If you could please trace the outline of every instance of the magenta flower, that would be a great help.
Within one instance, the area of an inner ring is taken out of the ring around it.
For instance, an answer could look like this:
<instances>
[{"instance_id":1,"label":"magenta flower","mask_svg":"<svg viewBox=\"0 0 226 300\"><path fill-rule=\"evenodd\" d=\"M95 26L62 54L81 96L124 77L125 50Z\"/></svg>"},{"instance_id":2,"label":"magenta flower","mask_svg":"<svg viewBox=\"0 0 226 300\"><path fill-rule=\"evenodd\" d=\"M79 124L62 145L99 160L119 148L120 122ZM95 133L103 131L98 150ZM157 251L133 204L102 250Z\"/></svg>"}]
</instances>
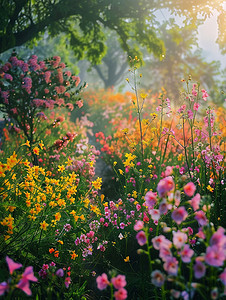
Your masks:
<instances>
[{"instance_id":1,"label":"magenta flower","mask_svg":"<svg viewBox=\"0 0 226 300\"><path fill-rule=\"evenodd\" d=\"M13 270L16 270L22 267L22 264L14 262L12 259L7 256L6 257L6 262L7 262L10 274L11 274L15 271Z\"/></svg>"},{"instance_id":2,"label":"magenta flower","mask_svg":"<svg viewBox=\"0 0 226 300\"><path fill-rule=\"evenodd\" d=\"M113 285L115 288L116 289L124 288L125 287L127 283L124 275L118 275L118 276L111 279L111 281Z\"/></svg>"},{"instance_id":3,"label":"magenta flower","mask_svg":"<svg viewBox=\"0 0 226 300\"><path fill-rule=\"evenodd\" d=\"M9 291L9 286L7 282L5 281L3 282L1 282L0 285L0 296L4 294L4 293Z\"/></svg>"},{"instance_id":4,"label":"magenta flower","mask_svg":"<svg viewBox=\"0 0 226 300\"><path fill-rule=\"evenodd\" d=\"M156 194L151 191L149 191L149 193L148 191L144 197L146 206L148 206L148 209L152 209L157 202Z\"/></svg>"},{"instance_id":5,"label":"magenta flower","mask_svg":"<svg viewBox=\"0 0 226 300\"><path fill-rule=\"evenodd\" d=\"M104 273L100 276L99 276L96 278L97 286L99 290L103 290L106 289L106 288L110 283L108 280L107 274Z\"/></svg>"},{"instance_id":6,"label":"magenta flower","mask_svg":"<svg viewBox=\"0 0 226 300\"><path fill-rule=\"evenodd\" d=\"M173 190L175 187L175 185L172 177L170 176L166 177L164 179L160 180L157 186L157 190L160 197L161 197L165 196L168 192Z\"/></svg>"},{"instance_id":7,"label":"magenta flower","mask_svg":"<svg viewBox=\"0 0 226 300\"><path fill-rule=\"evenodd\" d=\"M215 267L219 267L223 265L225 260L225 257L223 249L219 248L219 247L215 245L213 246L209 246L206 251L205 259L206 263L210 265Z\"/></svg>"},{"instance_id":8,"label":"magenta flower","mask_svg":"<svg viewBox=\"0 0 226 300\"><path fill-rule=\"evenodd\" d=\"M184 187L184 191L186 195L190 197L194 195L196 188L195 184L192 182L187 183Z\"/></svg>"},{"instance_id":9,"label":"magenta flower","mask_svg":"<svg viewBox=\"0 0 226 300\"><path fill-rule=\"evenodd\" d=\"M114 294L115 300L123 300L127 298L127 290L123 288L118 289L120 290L114 292Z\"/></svg>"},{"instance_id":10,"label":"magenta flower","mask_svg":"<svg viewBox=\"0 0 226 300\"><path fill-rule=\"evenodd\" d=\"M56 271L56 275L59 277L63 277L64 275L64 270L60 268L61 269L59 269Z\"/></svg>"},{"instance_id":11,"label":"magenta flower","mask_svg":"<svg viewBox=\"0 0 226 300\"><path fill-rule=\"evenodd\" d=\"M195 278L199 279L203 277L204 276L206 272L206 268L204 264L201 261L197 260L196 260L195 264L193 268L194 268L194 272Z\"/></svg>"},{"instance_id":12,"label":"magenta flower","mask_svg":"<svg viewBox=\"0 0 226 300\"><path fill-rule=\"evenodd\" d=\"M158 287L161 287L164 283L165 279L165 275L158 270L156 270L152 272L151 275L151 280L152 284L153 284Z\"/></svg>"},{"instance_id":13,"label":"magenta flower","mask_svg":"<svg viewBox=\"0 0 226 300\"><path fill-rule=\"evenodd\" d=\"M169 257L165 263L164 263L163 267L166 272L168 272L169 275L175 275L176 277L178 270L178 262L175 257Z\"/></svg>"},{"instance_id":14,"label":"magenta flower","mask_svg":"<svg viewBox=\"0 0 226 300\"><path fill-rule=\"evenodd\" d=\"M172 212L171 216L174 221L179 225L180 224L187 218L188 214L184 206L180 206L182 207L177 208Z\"/></svg>"},{"instance_id":15,"label":"magenta flower","mask_svg":"<svg viewBox=\"0 0 226 300\"><path fill-rule=\"evenodd\" d=\"M28 295L32 295L32 293L29 286L29 281L37 282L38 280L34 275L33 271L33 267L32 266L28 266L30 267L27 267L22 275L22 277L18 284L17 283L17 287L23 291Z\"/></svg>"},{"instance_id":16,"label":"magenta flower","mask_svg":"<svg viewBox=\"0 0 226 300\"><path fill-rule=\"evenodd\" d=\"M190 245L185 244L183 249L179 252L179 256L180 255L183 262L185 263L189 263L191 260L192 255L193 257L194 251L188 246Z\"/></svg>"},{"instance_id":17,"label":"magenta flower","mask_svg":"<svg viewBox=\"0 0 226 300\"><path fill-rule=\"evenodd\" d=\"M177 232L173 231L173 242L174 246L178 249L181 249L187 241L187 234L184 233L178 230Z\"/></svg>"},{"instance_id":18,"label":"magenta flower","mask_svg":"<svg viewBox=\"0 0 226 300\"><path fill-rule=\"evenodd\" d=\"M208 221L204 212L205 211L199 210L201 211L197 211L195 214L195 218L199 224L201 226L202 226L206 225Z\"/></svg>"},{"instance_id":19,"label":"magenta flower","mask_svg":"<svg viewBox=\"0 0 226 300\"><path fill-rule=\"evenodd\" d=\"M137 233L136 238L139 245L141 246L145 245L147 240L146 237L145 232L143 231L141 231Z\"/></svg>"}]
</instances>

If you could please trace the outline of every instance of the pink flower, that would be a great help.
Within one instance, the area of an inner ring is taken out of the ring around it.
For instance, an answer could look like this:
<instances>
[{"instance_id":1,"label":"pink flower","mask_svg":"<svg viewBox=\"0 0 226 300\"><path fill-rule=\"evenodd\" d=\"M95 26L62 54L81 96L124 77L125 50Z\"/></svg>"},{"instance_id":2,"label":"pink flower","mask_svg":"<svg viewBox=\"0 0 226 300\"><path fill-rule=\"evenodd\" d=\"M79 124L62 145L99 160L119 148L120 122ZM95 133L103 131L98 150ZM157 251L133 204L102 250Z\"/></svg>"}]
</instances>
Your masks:
<instances>
[{"instance_id":1,"label":"pink flower","mask_svg":"<svg viewBox=\"0 0 226 300\"><path fill-rule=\"evenodd\" d=\"M0 296L4 294L4 293L9 291L9 286L7 282L5 281L3 282L1 282L0 285Z\"/></svg>"},{"instance_id":2,"label":"pink flower","mask_svg":"<svg viewBox=\"0 0 226 300\"><path fill-rule=\"evenodd\" d=\"M148 209L152 209L156 203L157 201L156 194L151 191L149 191L149 193L148 191L144 197L146 206L148 206Z\"/></svg>"},{"instance_id":3,"label":"pink flower","mask_svg":"<svg viewBox=\"0 0 226 300\"><path fill-rule=\"evenodd\" d=\"M137 231L141 230L143 228L144 224L144 222L139 220L135 223L134 228L134 230Z\"/></svg>"},{"instance_id":4,"label":"pink flower","mask_svg":"<svg viewBox=\"0 0 226 300\"><path fill-rule=\"evenodd\" d=\"M224 235L225 229L223 227L219 227L217 231L213 234L210 240L210 244L211 246L216 245L220 248L225 248L226 250L226 236Z\"/></svg>"},{"instance_id":5,"label":"pink flower","mask_svg":"<svg viewBox=\"0 0 226 300\"><path fill-rule=\"evenodd\" d=\"M175 185L172 177L170 176L166 177L164 179L160 180L157 186L157 190L160 197L162 197L166 195L167 193L175 188Z\"/></svg>"},{"instance_id":6,"label":"pink flower","mask_svg":"<svg viewBox=\"0 0 226 300\"><path fill-rule=\"evenodd\" d=\"M68 288L71 283L71 278L70 277L66 277L65 280L64 284L65 282L65 287Z\"/></svg>"},{"instance_id":7,"label":"pink flower","mask_svg":"<svg viewBox=\"0 0 226 300\"><path fill-rule=\"evenodd\" d=\"M116 289L119 289L125 287L127 283L124 275L118 275L118 276L111 279L111 281L113 285Z\"/></svg>"},{"instance_id":8,"label":"pink flower","mask_svg":"<svg viewBox=\"0 0 226 300\"><path fill-rule=\"evenodd\" d=\"M29 286L29 281L37 282L38 280L34 275L33 271L33 267L32 266L28 266L30 267L27 267L22 275L22 278L17 285L17 287L23 291L28 295L32 295L32 293Z\"/></svg>"},{"instance_id":9,"label":"pink flower","mask_svg":"<svg viewBox=\"0 0 226 300\"><path fill-rule=\"evenodd\" d=\"M226 285L226 267L223 272L223 273L220 274L219 277L225 287Z\"/></svg>"},{"instance_id":10,"label":"pink flower","mask_svg":"<svg viewBox=\"0 0 226 300\"><path fill-rule=\"evenodd\" d=\"M198 222L200 226L202 226L206 225L208 220L207 219L205 214L201 209L199 212L198 210L195 214L195 218Z\"/></svg>"},{"instance_id":11,"label":"pink flower","mask_svg":"<svg viewBox=\"0 0 226 300\"><path fill-rule=\"evenodd\" d=\"M141 246L145 245L147 240L146 237L145 232L143 231L141 231L137 233L136 238L139 245Z\"/></svg>"},{"instance_id":12,"label":"pink flower","mask_svg":"<svg viewBox=\"0 0 226 300\"><path fill-rule=\"evenodd\" d=\"M123 300L127 298L127 290L123 288L118 289L120 290L114 292L114 294L115 300Z\"/></svg>"},{"instance_id":13,"label":"pink flower","mask_svg":"<svg viewBox=\"0 0 226 300\"><path fill-rule=\"evenodd\" d=\"M186 195L190 197L193 196L196 189L196 187L194 183L192 182L187 183L184 187L184 191Z\"/></svg>"},{"instance_id":14,"label":"pink flower","mask_svg":"<svg viewBox=\"0 0 226 300\"><path fill-rule=\"evenodd\" d=\"M187 235L184 233L178 230L177 232L173 231L173 242L174 246L178 249L181 249L187 241Z\"/></svg>"},{"instance_id":15,"label":"pink flower","mask_svg":"<svg viewBox=\"0 0 226 300\"><path fill-rule=\"evenodd\" d=\"M165 279L165 275L158 270L156 270L152 272L151 275L151 280L152 284L153 284L158 287L161 287L164 283Z\"/></svg>"},{"instance_id":16,"label":"pink flower","mask_svg":"<svg viewBox=\"0 0 226 300\"><path fill-rule=\"evenodd\" d=\"M188 117L189 119L193 119L193 114L192 110L188 110L187 113L188 113Z\"/></svg>"},{"instance_id":17,"label":"pink flower","mask_svg":"<svg viewBox=\"0 0 226 300\"><path fill-rule=\"evenodd\" d=\"M225 257L223 249L219 248L219 247L215 245L213 246L209 246L206 251L205 259L206 263L210 265L215 267L219 267L223 265L225 260Z\"/></svg>"},{"instance_id":18,"label":"pink flower","mask_svg":"<svg viewBox=\"0 0 226 300\"><path fill-rule=\"evenodd\" d=\"M200 104L198 103L194 103L193 109L195 110L193 111L198 111L198 109L200 106Z\"/></svg>"},{"instance_id":19,"label":"pink flower","mask_svg":"<svg viewBox=\"0 0 226 300\"><path fill-rule=\"evenodd\" d=\"M7 262L10 274L11 274L15 271L13 270L16 270L22 267L22 264L14 262L12 259L7 256L6 257L6 262Z\"/></svg>"},{"instance_id":20,"label":"pink flower","mask_svg":"<svg viewBox=\"0 0 226 300\"><path fill-rule=\"evenodd\" d=\"M169 245L162 243L164 244L161 244L160 248L159 257L165 262L167 261L169 257L172 257L172 253L169 247L167 246Z\"/></svg>"},{"instance_id":21,"label":"pink flower","mask_svg":"<svg viewBox=\"0 0 226 300\"><path fill-rule=\"evenodd\" d=\"M100 276L98 276L96 280L98 289L102 290L106 289L106 288L110 283L108 280L107 274L105 273L104 273Z\"/></svg>"},{"instance_id":22,"label":"pink flower","mask_svg":"<svg viewBox=\"0 0 226 300\"><path fill-rule=\"evenodd\" d=\"M150 211L149 209L149 214L150 214L153 221L158 221L160 217L160 213L158 209L151 209Z\"/></svg>"},{"instance_id":23,"label":"pink flower","mask_svg":"<svg viewBox=\"0 0 226 300\"><path fill-rule=\"evenodd\" d=\"M188 201L191 206L193 207L194 211L198 210L199 209L199 205L200 203L201 197L199 193L197 193L192 199Z\"/></svg>"},{"instance_id":24,"label":"pink flower","mask_svg":"<svg viewBox=\"0 0 226 300\"><path fill-rule=\"evenodd\" d=\"M206 269L205 265L200 261L198 260L196 260L196 262L193 268L194 268L194 272L195 278L199 279L203 277L205 275Z\"/></svg>"},{"instance_id":25,"label":"pink flower","mask_svg":"<svg viewBox=\"0 0 226 300\"><path fill-rule=\"evenodd\" d=\"M168 272L169 275L175 275L176 277L178 270L178 262L175 257L169 257L166 262L165 262L163 266L164 270Z\"/></svg>"},{"instance_id":26,"label":"pink flower","mask_svg":"<svg viewBox=\"0 0 226 300\"><path fill-rule=\"evenodd\" d=\"M179 253L183 262L185 263L189 263L191 260L192 255L193 257L194 251L191 249L190 249L189 245L185 244L184 247Z\"/></svg>"},{"instance_id":27,"label":"pink flower","mask_svg":"<svg viewBox=\"0 0 226 300\"><path fill-rule=\"evenodd\" d=\"M169 176L172 175L173 171L173 170L172 166L167 166L165 172L165 176Z\"/></svg>"},{"instance_id":28,"label":"pink flower","mask_svg":"<svg viewBox=\"0 0 226 300\"><path fill-rule=\"evenodd\" d=\"M180 224L186 219L188 215L187 211L186 211L184 206L182 206L178 208L173 211L171 216L174 221L179 225Z\"/></svg>"},{"instance_id":29,"label":"pink flower","mask_svg":"<svg viewBox=\"0 0 226 300\"><path fill-rule=\"evenodd\" d=\"M156 237L152 239L153 247L157 250L159 250L163 245L169 248L172 246L172 242L171 242L167 239L166 239L164 235L159 235L161 236L156 236Z\"/></svg>"}]
</instances>

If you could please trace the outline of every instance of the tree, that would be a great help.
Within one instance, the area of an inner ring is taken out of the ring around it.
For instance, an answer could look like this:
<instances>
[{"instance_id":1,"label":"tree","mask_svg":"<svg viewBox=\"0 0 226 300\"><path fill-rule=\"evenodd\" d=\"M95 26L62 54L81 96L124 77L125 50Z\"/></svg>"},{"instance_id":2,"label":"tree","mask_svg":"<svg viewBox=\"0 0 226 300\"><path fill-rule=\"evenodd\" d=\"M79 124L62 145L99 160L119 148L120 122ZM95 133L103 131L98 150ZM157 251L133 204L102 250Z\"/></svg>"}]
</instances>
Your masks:
<instances>
[{"instance_id":1,"label":"tree","mask_svg":"<svg viewBox=\"0 0 226 300\"><path fill-rule=\"evenodd\" d=\"M157 10L167 8L172 12L177 14L186 16L187 22L195 22L197 18L198 14L205 18L212 13L213 8L221 12L219 16L219 28L221 31L221 39L222 49L224 49L225 31L224 22L222 17L224 0L192 0L188 1L174 0L156 1L142 0L46 0L0 0L0 53L38 38L47 30L52 35L57 35L61 32L67 33L67 40L73 48L76 55L79 60L85 57L94 63L100 62L106 51L106 38L103 32L104 27L114 31L118 34L121 46L128 55L134 56L141 45L146 47L148 51L153 53L157 56L161 56L164 51L164 45L157 35L154 12ZM132 48L129 43L131 40L135 41Z\"/></svg>"}]
</instances>

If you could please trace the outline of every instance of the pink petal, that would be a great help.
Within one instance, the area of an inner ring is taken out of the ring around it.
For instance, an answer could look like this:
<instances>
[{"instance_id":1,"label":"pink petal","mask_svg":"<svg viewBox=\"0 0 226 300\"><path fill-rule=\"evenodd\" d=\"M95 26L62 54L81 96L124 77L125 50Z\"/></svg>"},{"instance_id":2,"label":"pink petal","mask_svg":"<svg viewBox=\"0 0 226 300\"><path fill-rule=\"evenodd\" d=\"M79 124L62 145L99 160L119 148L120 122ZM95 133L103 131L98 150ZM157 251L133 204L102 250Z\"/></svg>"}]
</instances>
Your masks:
<instances>
[{"instance_id":1,"label":"pink petal","mask_svg":"<svg viewBox=\"0 0 226 300\"><path fill-rule=\"evenodd\" d=\"M27 294L28 296L32 295L32 293L29 286L29 280L27 280L23 278L19 281L19 282L17 286L17 287Z\"/></svg>"},{"instance_id":2,"label":"pink petal","mask_svg":"<svg viewBox=\"0 0 226 300\"><path fill-rule=\"evenodd\" d=\"M39 280L34 276L33 270L33 267L32 266L28 266L30 267L27 267L22 275L22 279L23 277L24 279L36 282Z\"/></svg>"},{"instance_id":3,"label":"pink petal","mask_svg":"<svg viewBox=\"0 0 226 300\"><path fill-rule=\"evenodd\" d=\"M13 270L16 270L22 267L22 264L14 262L12 259L7 256L6 257L6 262L7 262L10 274L11 274L15 271Z\"/></svg>"}]
</instances>

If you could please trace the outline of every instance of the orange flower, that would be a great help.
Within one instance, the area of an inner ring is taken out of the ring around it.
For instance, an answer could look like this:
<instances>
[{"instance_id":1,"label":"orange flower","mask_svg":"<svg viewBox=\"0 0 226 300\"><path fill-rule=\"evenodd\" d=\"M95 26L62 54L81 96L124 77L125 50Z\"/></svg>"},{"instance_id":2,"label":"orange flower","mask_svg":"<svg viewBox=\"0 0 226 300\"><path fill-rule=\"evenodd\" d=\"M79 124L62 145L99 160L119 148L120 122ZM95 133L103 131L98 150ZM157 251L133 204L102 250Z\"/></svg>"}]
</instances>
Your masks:
<instances>
[{"instance_id":1,"label":"orange flower","mask_svg":"<svg viewBox=\"0 0 226 300\"><path fill-rule=\"evenodd\" d=\"M59 257L59 251L56 250L54 253L54 255L55 257Z\"/></svg>"},{"instance_id":2,"label":"orange flower","mask_svg":"<svg viewBox=\"0 0 226 300\"><path fill-rule=\"evenodd\" d=\"M50 255L51 254L56 250L54 248L50 248L49 251Z\"/></svg>"}]
</instances>

